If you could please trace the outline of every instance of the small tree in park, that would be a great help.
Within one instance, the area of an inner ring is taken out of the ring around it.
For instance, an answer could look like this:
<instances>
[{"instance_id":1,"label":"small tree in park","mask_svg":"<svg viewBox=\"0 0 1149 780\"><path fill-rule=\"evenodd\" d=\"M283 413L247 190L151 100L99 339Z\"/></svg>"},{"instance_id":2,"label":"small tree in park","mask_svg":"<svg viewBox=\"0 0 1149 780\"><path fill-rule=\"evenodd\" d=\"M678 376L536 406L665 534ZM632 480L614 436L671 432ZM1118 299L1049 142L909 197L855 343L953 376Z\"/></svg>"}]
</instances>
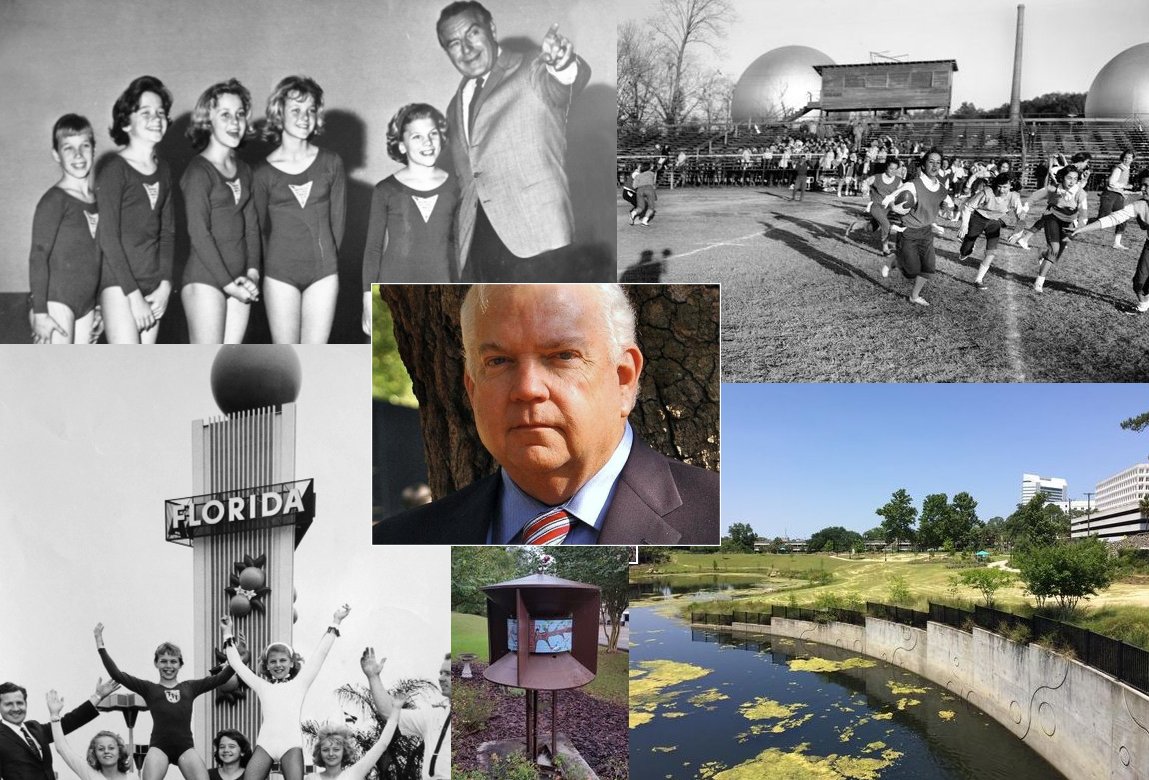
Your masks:
<instances>
[{"instance_id":1,"label":"small tree in park","mask_svg":"<svg viewBox=\"0 0 1149 780\"><path fill-rule=\"evenodd\" d=\"M1034 596L1040 608L1050 599L1056 600L1060 613L1067 614L1075 610L1080 600L1108 587L1112 583L1113 565L1106 543L1093 536L1081 540L1032 549L1019 558L1019 568L1028 592Z\"/></svg>"},{"instance_id":2,"label":"small tree in park","mask_svg":"<svg viewBox=\"0 0 1149 780\"><path fill-rule=\"evenodd\" d=\"M757 535L752 528L749 523L732 523L729 528L728 533L731 543L732 548L742 552L754 552L754 544L757 539Z\"/></svg>"},{"instance_id":3,"label":"small tree in park","mask_svg":"<svg viewBox=\"0 0 1149 780\"><path fill-rule=\"evenodd\" d=\"M993 607L995 593L1002 588L1012 583L1014 578L1012 574L1001 569L983 568L974 568L961 571L953 580L954 585L972 588L981 593L987 607Z\"/></svg>"}]
</instances>

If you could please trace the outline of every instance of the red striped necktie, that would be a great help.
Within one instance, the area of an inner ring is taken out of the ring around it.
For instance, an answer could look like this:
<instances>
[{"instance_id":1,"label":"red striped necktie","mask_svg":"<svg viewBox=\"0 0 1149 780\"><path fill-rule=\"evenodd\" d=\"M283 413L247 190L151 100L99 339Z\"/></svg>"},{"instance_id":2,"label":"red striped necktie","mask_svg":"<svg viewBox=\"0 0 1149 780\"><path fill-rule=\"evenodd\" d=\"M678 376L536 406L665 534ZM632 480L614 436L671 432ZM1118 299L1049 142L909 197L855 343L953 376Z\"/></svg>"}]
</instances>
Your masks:
<instances>
[{"instance_id":1,"label":"red striped necktie","mask_svg":"<svg viewBox=\"0 0 1149 780\"><path fill-rule=\"evenodd\" d=\"M521 533L522 543L526 545L557 545L563 542L570 530L570 515L561 506L548 510L526 524Z\"/></svg>"}]
</instances>

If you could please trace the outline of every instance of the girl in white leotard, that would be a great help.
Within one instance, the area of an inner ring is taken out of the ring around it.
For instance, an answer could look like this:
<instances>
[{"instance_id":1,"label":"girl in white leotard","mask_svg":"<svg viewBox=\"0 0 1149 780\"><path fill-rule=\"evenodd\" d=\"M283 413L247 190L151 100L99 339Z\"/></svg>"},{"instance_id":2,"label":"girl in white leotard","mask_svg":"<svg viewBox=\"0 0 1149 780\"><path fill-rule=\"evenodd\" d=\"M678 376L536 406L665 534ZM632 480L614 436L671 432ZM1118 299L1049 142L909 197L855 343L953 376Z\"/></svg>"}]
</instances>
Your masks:
<instances>
[{"instance_id":1,"label":"girl in white leotard","mask_svg":"<svg viewBox=\"0 0 1149 780\"><path fill-rule=\"evenodd\" d=\"M74 773L82 780L129 780L128 773L132 765L131 757L123 740L119 735L109 731L101 731L92 738L88 748L86 757L81 757L70 745L65 736L61 721L61 713L63 709L63 700L55 690L50 690L46 697L51 719L51 727L56 751Z\"/></svg>"},{"instance_id":2,"label":"girl in white leotard","mask_svg":"<svg viewBox=\"0 0 1149 780\"><path fill-rule=\"evenodd\" d=\"M313 753L314 765L324 768L319 776L324 780L364 780L390 744L398 724L399 714L406 702L406 696L395 696L392 700L391 713L375 745L359 758L358 747L347 728L320 729Z\"/></svg>"},{"instance_id":3,"label":"girl in white leotard","mask_svg":"<svg viewBox=\"0 0 1149 780\"><path fill-rule=\"evenodd\" d=\"M235 643L230 616L224 615L219 622L223 630L225 651L230 663L242 681L258 694L263 716L253 755L245 768L244 780L266 780L273 761L280 761L285 780L302 780L304 765L300 720L302 705L307 692L318 673L338 633L338 626L349 612L349 607L345 604L334 613L333 620L317 647L313 660L304 670L293 650L285 643L272 643L265 651L262 664L262 675L257 675L244 664Z\"/></svg>"}]
</instances>

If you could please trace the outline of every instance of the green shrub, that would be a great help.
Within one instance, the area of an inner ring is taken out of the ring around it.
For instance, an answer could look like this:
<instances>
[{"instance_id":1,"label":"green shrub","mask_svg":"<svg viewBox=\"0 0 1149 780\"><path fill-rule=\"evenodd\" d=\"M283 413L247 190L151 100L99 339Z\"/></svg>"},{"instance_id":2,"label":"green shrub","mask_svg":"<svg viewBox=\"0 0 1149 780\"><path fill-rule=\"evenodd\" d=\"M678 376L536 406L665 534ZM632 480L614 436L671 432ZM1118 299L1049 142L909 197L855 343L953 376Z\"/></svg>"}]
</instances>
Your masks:
<instances>
[{"instance_id":1,"label":"green shrub","mask_svg":"<svg viewBox=\"0 0 1149 780\"><path fill-rule=\"evenodd\" d=\"M465 685L455 686L452 698L452 710L461 733L468 734L478 731L485 727L495 710L495 702L487 696L479 686Z\"/></svg>"},{"instance_id":2,"label":"green shrub","mask_svg":"<svg viewBox=\"0 0 1149 780\"><path fill-rule=\"evenodd\" d=\"M891 604L899 606L911 606L913 603L913 597L908 585L906 578L901 574L890 576L888 586L889 586L888 597Z\"/></svg>"},{"instance_id":3,"label":"green shrub","mask_svg":"<svg viewBox=\"0 0 1149 780\"><path fill-rule=\"evenodd\" d=\"M1031 638L1030 630L1024 624L1016 624L1012 625L1003 620L998 626L997 633L1015 643L1021 645L1028 644Z\"/></svg>"}]
</instances>

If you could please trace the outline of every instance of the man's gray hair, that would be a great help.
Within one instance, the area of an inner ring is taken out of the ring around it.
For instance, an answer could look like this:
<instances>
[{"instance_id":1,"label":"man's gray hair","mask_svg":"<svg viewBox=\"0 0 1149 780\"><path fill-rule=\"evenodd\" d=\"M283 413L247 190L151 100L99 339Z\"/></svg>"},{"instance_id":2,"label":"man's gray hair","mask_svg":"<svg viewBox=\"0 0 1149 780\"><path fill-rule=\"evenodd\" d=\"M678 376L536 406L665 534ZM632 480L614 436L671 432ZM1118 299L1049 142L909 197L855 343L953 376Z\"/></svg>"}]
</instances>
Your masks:
<instances>
[{"instance_id":1,"label":"man's gray hair","mask_svg":"<svg viewBox=\"0 0 1149 780\"><path fill-rule=\"evenodd\" d=\"M605 324L611 359L617 363L629 347L637 345L636 332L636 312L621 285L614 283L579 285L594 288L598 295L601 317ZM477 316L486 314L490 305L490 290L504 285L475 284L467 292L460 311L460 319L467 374L474 377L473 357L469 342L475 328Z\"/></svg>"}]
</instances>

